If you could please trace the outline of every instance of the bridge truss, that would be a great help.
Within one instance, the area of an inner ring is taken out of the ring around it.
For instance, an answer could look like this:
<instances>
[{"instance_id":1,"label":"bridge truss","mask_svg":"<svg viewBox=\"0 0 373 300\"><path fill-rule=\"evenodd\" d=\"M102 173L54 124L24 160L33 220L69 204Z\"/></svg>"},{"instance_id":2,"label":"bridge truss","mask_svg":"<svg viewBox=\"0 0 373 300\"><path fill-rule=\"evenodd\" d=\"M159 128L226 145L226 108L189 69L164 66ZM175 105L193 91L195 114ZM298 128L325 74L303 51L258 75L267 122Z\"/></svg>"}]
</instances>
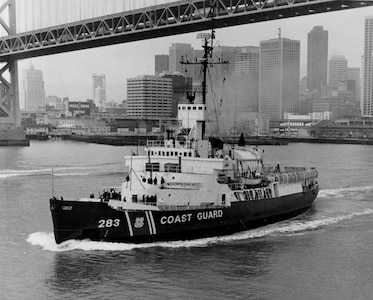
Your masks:
<instances>
[{"instance_id":1,"label":"bridge truss","mask_svg":"<svg viewBox=\"0 0 373 300\"><path fill-rule=\"evenodd\" d=\"M373 5L373 0L256 0L185 0L179 1L90 19L18 34L11 34L0 39L0 61L5 61L10 58L19 59L90 48L153 38L204 30L213 28L219 28L285 18Z\"/></svg>"}]
</instances>

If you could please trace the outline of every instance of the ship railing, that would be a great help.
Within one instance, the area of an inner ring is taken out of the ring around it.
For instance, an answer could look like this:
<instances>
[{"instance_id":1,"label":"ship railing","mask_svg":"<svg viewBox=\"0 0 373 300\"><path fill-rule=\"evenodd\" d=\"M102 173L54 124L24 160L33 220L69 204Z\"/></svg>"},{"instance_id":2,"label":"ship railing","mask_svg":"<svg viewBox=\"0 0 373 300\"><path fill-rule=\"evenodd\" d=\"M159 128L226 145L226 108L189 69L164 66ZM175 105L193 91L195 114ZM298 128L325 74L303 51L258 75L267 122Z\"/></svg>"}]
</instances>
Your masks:
<instances>
[{"instance_id":1,"label":"ship railing","mask_svg":"<svg viewBox=\"0 0 373 300\"><path fill-rule=\"evenodd\" d=\"M222 208L225 206L212 203L207 203L209 204L193 205L178 205L162 204L158 204L159 209L165 211L170 211L177 210L175 211L191 210L195 210L213 208Z\"/></svg>"},{"instance_id":2,"label":"ship railing","mask_svg":"<svg viewBox=\"0 0 373 300\"><path fill-rule=\"evenodd\" d=\"M274 172L265 175L265 179L268 181L273 182L273 181L278 182L281 184L287 184L300 182L304 182L313 181L318 177L318 173L317 169L313 168L310 169L305 171L290 172L282 173L278 172Z\"/></svg>"},{"instance_id":3,"label":"ship railing","mask_svg":"<svg viewBox=\"0 0 373 300\"><path fill-rule=\"evenodd\" d=\"M235 197L240 201L256 200L267 199L273 198L272 189L268 187L264 188L258 188L252 189L236 192L234 192Z\"/></svg>"}]
</instances>

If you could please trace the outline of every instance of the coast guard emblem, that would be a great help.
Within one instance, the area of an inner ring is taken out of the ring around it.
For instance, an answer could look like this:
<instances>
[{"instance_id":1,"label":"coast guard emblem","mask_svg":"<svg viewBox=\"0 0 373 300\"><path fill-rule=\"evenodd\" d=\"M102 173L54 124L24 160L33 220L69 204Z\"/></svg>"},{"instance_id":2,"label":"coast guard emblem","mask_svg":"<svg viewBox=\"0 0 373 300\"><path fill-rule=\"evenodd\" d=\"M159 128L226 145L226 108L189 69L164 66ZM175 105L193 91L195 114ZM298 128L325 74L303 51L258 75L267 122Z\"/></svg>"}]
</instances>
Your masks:
<instances>
[{"instance_id":1,"label":"coast guard emblem","mask_svg":"<svg viewBox=\"0 0 373 300\"><path fill-rule=\"evenodd\" d=\"M134 225L135 228L142 228L144 225L144 217L136 217Z\"/></svg>"}]
</instances>

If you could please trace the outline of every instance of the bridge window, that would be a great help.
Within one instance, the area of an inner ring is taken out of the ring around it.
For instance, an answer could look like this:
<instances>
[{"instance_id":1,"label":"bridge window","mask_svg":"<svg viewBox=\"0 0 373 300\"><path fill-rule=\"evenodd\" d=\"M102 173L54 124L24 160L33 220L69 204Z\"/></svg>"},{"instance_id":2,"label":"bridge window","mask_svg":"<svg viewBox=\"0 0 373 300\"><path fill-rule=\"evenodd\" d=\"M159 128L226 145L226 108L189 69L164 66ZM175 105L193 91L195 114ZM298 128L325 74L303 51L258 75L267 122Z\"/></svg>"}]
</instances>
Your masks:
<instances>
[{"instance_id":1,"label":"bridge window","mask_svg":"<svg viewBox=\"0 0 373 300\"><path fill-rule=\"evenodd\" d=\"M146 163L145 166L146 171L153 172L159 172L160 168L160 164L158 163Z\"/></svg>"},{"instance_id":2,"label":"bridge window","mask_svg":"<svg viewBox=\"0 0 373 300\"><path fill-rule=\"evenodd\" d=\"M179 164L167 163L164 165L165 171L165 172L169 172L180 173L180 168Z\"/></svg>"}]
</instances>

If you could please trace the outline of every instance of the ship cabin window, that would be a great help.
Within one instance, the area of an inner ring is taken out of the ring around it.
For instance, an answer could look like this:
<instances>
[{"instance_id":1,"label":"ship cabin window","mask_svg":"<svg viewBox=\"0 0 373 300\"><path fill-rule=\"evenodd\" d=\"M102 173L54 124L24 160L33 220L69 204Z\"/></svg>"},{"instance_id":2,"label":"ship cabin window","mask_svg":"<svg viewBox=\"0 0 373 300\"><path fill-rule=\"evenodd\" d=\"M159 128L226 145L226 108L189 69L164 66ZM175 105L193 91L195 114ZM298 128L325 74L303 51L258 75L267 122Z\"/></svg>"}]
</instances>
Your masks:
<instances>
[{"instance_id":1,"label":"ship cabin window","mask_svg":"<svg viewBox=\"0 0 373 300\"><path fill-rule=\"evenodd\" d=\"M189 105L188 110L191 110L191 107Z\"/></svg>"},{"instance_id":2,"label":"ship cabin window","mask_svg":"<svg viewBox=\"0 0 373 300\"><path fill-rule=\"evenodd\" d=\"M165 152L163 150L162 153L163 157L165 154Z\"/></svg>"},{"instance_id":3,"label":"ship cabin window","mask_svg":"<svg viewBox=\"0 0 373 300\"><path fill-rule=\"evenodd\" d=\"M184 151L184 157L188 156L187 155L186 151L185 153Z\"/></svg>"},{"instance_id":4,"label":"ship cabin window","mask_svg":"<svg viewBox=\"0 0 373 300\"><path fill-rule=\"evenodd\" d=\"M201 107L197 108L200 110L203 110L203 108Z\"/></svg>"},{"instance_id":5,"label":"ship cabin window","mask_svg":"<svg viewBox=\"0 0 373 300\"><path fill-rule=\"evenodd\" d=\"M183 105L182 110L186 110L186 107L184 106Z\"/></svg>"},{"instance_id":6,"label":"ship cabin window","mask_svg":"<svg viewBox=\"0 0 373 300\"><path fill-rule=\"evenodd\" d=\"M198 109L194 106L193 105L193 110L194 110Z\"/></svg>"},{"instance_id":7,"label":"ship cabin window","mask_svg":"<svg viewBox=\"0 0 373 300\"><path fill-rule=\"evenodd\" d=\"M181 152L179 152L179 156L182 156L183 153Z\"/></svg>"},{"instance_id":8,"label":"ship cabin window","mask_svg":"<svg viewBox=\"0 0 373 300\"><path fill-rule=\"evenodd\" d=\"M167 151L166 154L166 156L169 156L169 151Z\"/></svg>"}]
</instances>

